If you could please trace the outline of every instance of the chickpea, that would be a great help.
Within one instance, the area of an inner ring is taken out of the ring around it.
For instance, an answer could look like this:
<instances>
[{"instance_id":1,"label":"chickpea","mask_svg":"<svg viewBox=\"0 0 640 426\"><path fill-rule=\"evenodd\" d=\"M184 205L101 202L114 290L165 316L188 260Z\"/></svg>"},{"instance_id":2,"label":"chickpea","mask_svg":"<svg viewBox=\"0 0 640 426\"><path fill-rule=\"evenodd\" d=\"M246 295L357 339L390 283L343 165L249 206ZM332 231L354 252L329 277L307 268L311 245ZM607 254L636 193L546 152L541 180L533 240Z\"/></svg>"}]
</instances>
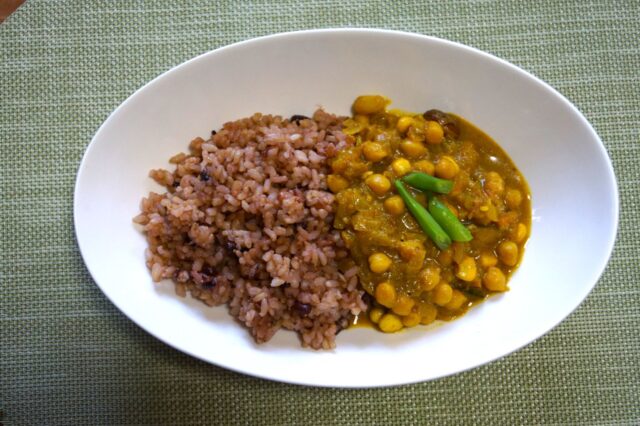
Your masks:
<instances>
[{"instance_id":1,"label":"chickpea","mask_svg":"<svg viewBox=\"0 0 640 426\"><path fill-rule=\"evenodd\" d=\"M441 272L439 267L435 266L429 265L421 272L420 277L420 282L421 286L424 291L429 291L433 289L440 281L440 274Z\"/></svg>"},{"instance_id":2,"label":"chickpea","mask_svg":"<svg viewBox=\"0 0 640 426\"><path fill-rule=\"evenodd\" d=\"M445 179L451 179L455 177L458 173L460 169L458 165L452 157L446 156L442 156L435 166L435 176Z\"/></svg>"},{"instance_id":3,"label":"chickpea","mask_svg":"<svg viewBox=\"0 0 640 426\"><path fill-rule=\"evenodd\" d=\"M515 209L519 207L522 201L522 195L520 191L516 189L508 189L505 194L505 202L507 206L511 209Z\"/></svg>"},{"instance_id":4,"label":"chickpea","mask_svg":"<svg viewBox=\"0 0 640 426\"><path fill-rule=\"evenodd\" d=\"M405 316L403 316L401 320L404 327L413 327L419 324L420 324L421 319L420 315L416 312L411 312Z\"/></svg>"},{"instance_id":5,"label":"chickpea","mask_svg":"<svg viewBox=\"0 0 640 426\"><path fill-rule=\"evenodd\" d=\"M377 324L380 320L380 319L384 314L385 313L384 309L383 309L379 307L375 307L371 309L369 313L369 317L370 321Z\"/></svg>"},{"instance_id":6,"label":"chickpea","mask_svg":"<svg viewBox=\"0 0 640 426\"><path fill-rule=\"evenodd\" d=\"M427 160L422 160L415 162L413 165L414 169L425 173L430 175L434 175L435 171L435 166L431 161Z\"/></svg>"},{"instance_id":7,"label":"chickpea","mask_svg":"<svg viewBox=\"0 0 640 426\"><path fill-rule=\"evenodd\" d=\"M464 281L468 282L472 281L476 278L477 272L477 267L475 261L472 257L465 256L462 261L458 264L458 268L455 276Z\"/></svg>"},{"instance_id":8,"label":"chickpea","mask_svg":"<svg viewBox=\"0 0 640 426\"><path fill-rule=\"evenodd\" d=\"M505 240L499 244L497 249L498 255L499 260L506 265L511 266L515 266L518 261L518 247L516 243L509 240Z\"/></svg>"},{"instance_id":9,"label":"chickpea","mask_svg":"<svg viewBox=\"0 0 640 426\"><path fill-rule=\"evenodd\" d=\"M389 213L393 215L398 216L405 212L405 206L404 202L400 196L395 195L386 199L383 203L385 210Z\"/></svg>"},{"instance_id":10,"label":"chickpea","mask_svg":"<svg viewBox=\"0 0 640 426\"><path fill-rule=\"evenodd\" d=\"M410 157L414 158L419 157L427 153L427 149L421 142L406 140L400 143L400 148L404 154Z\"/></svg>"},{"instance_id":11,"label":"chickpea","mask_svg":"<svg viewBox=\"0 0 640 426\"><path fill-rule=\"evenodd\" d=\"M453 293L450 302L445 305L446 309L454 311L458 310L466 303L468 299L467 298L463 293L458 290L453 289Z\"/></svg>"},{"instance_id":12,"label":"chickpea","mask_svg":"<svg viewBox=\"0 0 640 426\"><path fill-rule=\"evenodd\" d=\"M397 299L397 301L392 310L395 313L402 316L408 315L411 311L416 302L410 297L405 295L400 295Z\"/></svg>"},{"instance_id":13,"label":"chickpea","mask_svg":"<svg viewBox=\"0 0 640 426\"><path fill-rule=\"evenodd\" d=\"M343 158L338 158L331 164L331 168L334 174L335 173L341 173L345 172L350 165L350 163L347 159Z\"/></svg>"},{"instance_id":14,"label":"chickpea","mask_svg":"<svg viewBox=\"0 0 640 426\"><path fill-rule=\"evenodd\" d=\"M503 272L499 268L495 267L490 267L485 273L482 280L484 287L491 291L502 292L507 290L508 288L506 284L506 278Z\"/></svg>"},{"instance_id":15,"label":"chickpea","mask_svg":"<svg viewBox=\"0 0 640 426\"><path fill-rule=\"evenodd\" d=\"M435 306L428 304L421 304L419 308L420 317L421 317L420 323L424 325L430 324L430 323L434 322L437 317L438 310Z\"/></svg>"},{"instance_id":16,"label":"chickpea","mask_svg":"<svg viewBox=\"0 0 640 426\"><path fill-rule=\"evenodd\" d=\"M373 162L377 162L383 159L388 155L388 151L386 150L384 146L379 143L373 142L365 142L363 145L363 154L367 160Z\"/></svg>"},{"instance_id":17,"label":"chickpea","mask_svg":"<svg viewBox=\"0 0 640 426\"><path fill-rule=\"evenodd\" d=\"M432 292L432 299L434 303L440 306L444 306L450 302L453 296L453 289L449 284L445 283L441 283L436 286Z\"/></svg>"},{"instance_id":18,"label":"chickpea","mask_svg":"<svg viewBox=\"0 0 640 426\"><path fill-rule=\"evenodd\" d=\"M398 250L402 258L407 261L419 263L423 263L422 262L426 256L426 251L422 242L418 240L408 240L410 241L401 242L398 246Z\"/></svg>"},{"instance_id":19,"label":"chickpea","mask_svg":"<svg viewBox=\"0 0 640 426\"><path fill-rule=\"evenodd\" d=\"M484 189L491 195L500 196L504 191L504 181L502 177L496 172L492 172L487 173L485 177Z\"/></svg>"},{"instance_id":20,"label":"chickpea","mask_svg":"<svg viewBox=\"0 0 640 426\"><path fill-rule=\"evenodd\" d=\"M391 308L396 304L397 294L394 286L389 282L384 282L377 285L374 296L377 302L383 306Z\"/></svg>"},{"instance_id":21,"label":"chickpea","mask_svg":"<svg viewBox=\"0 0 640 426\"><path fill-rule=\"evenodd\" d=\"M444 131L442 127L438 122L432 121L427 121L424 130L426 142L430 144L439 144L443 141L444 137Z\"/></svg>"},{"instance_id":22,"label":"chickpea","mask_svg":"<svg viewBox=\"0 0 640 426\"><path fill-rule=\"evenodd\" d=\"M380 330L386 333L391 333L399 331L403 328L402 322L398 316L392 313L387 313L381 317L378 323Z\"/></svg>"},{"instance_id":23,"label":"chickpea","mask_svg":"<svg viewBox=\"0 0 640 426\"><path fill-rule=\"evenodd\" d=\"M366 115L359 114L355 114L354 117L353 117L356 122L362 125L369 125L369 117Z\"/></svg>"},{"instance_id":24,"label":"chickpea","mask_svg":"<svg viewBox=\"0 0 640 426\"><path fill-rule=\"evenodd\" d=\"M349 187L349 182L341 176L333 174L327 175L327 185L332 192L337 193Z\"/></svg>"},{"instance_id":25,"label":"chickpea","mask_svg":"<svg viewBox=\"0 0 640 426\"><path fill-rule=\"evenodd\" d=\"M365 182L370 189L377 195L381 196L388 192L391 187L391 184L388 178L381 174L372 174L365 179Z\"/></svg>"},{"instance_id":26,"label":"chickpea","mask_svg":"<svg viewBox=\"0 0 640 426\"><path fill-rule=\"evenodd\" d=\"M353 110L355 114L361 114L368 115L383 112L385 108L388 103L387 99L381 96L377 95L364 95L356 98L353 104Z\"/></svg>"},{"instance_id":27,"label":"chickpea","mask_svg":"<svg viewBox=\"0 0 640 426\"><path fill-rule=\"evenodd\" d=\"M411 171L411 163L406 159L401 157L396 159L391 163L391 167L394 172L396 176L400 177L405 175Z\"/></svg>"},{"instance_id":28,"label":"chickpea","mask_svg":"<svg viewBox=\"0 0 640 426\"><path fill-rule=\"evenodd\" d=\"M513 234L513 238L516 243L521 243L526 239L528 230L526 225L522 223L519 223L516 228Z\"/></svg>"},{"instance_id":29,"label":"chickpea","mask_svg":"<svg viewBox=\"0 0 640 426\"><path fill-rule=\"evenodd\" d=\"M392 261L386 254L382 253L375 253L368 257L369 266L372 272L380 274L385 272L391 267Z\"/></svg>"},{"instance_id":30,"label":"chickpea","mask_svg":"<svg viewBox=\"0 0 640 426\"><path fill-rule=\"evenodd\" d=\"M404 116L400 118L396 124L396 129L402 134L406 133L406 132L410 126L414 124L414 120L412 117L408 116Z\"/></svg>"},{"instance_id":31,"label":"chickpea","mask_svg":"<svg viewBox=\"0 0 640 426\"><path fill-rule=\"evenodd\" d=\"M495 266L498 262L497 258L493 253L489 252L483 252L480 256L480 263L483 268L487 268L491 266Z\"/></svg>"}]
</instances>

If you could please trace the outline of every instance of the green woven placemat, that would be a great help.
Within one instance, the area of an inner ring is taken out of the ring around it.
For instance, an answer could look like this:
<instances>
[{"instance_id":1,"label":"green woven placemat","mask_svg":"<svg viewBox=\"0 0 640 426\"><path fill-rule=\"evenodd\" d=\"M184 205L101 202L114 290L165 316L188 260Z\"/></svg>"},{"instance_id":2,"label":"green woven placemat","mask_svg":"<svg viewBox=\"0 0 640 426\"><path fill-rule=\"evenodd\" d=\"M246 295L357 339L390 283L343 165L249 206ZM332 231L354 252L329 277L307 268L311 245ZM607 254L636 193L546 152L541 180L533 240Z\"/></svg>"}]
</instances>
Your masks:
<instances>
[{"instance_id":1,"label":"green woven placemat","mask_svg":"<svg viewBox=\"0 0 640 426\"><path fill-rule=\"evenodd\" d=\"M549 1L494 3L486 1L409 1L353 3L346 1L213 2L203 1L29 1L0 26L0 207L2 230L0 237L0 424L172 424L185 423L240 424L417 424L640 424L640 228L640 146L638 133L640 48L640 3L636 1L581 2ZM620 187L621 205L620 230L613 258L598 285L582 306L557 328L528 347L487 366L437 381L388 389L340 390L298 387L246 377L203 363L168 347L142 331L107 301L86 272L73 237L72 195L77 166L93 134L108 114L138 87L169 68L205 51L254 36L299 29L346 26L391 28L438 36L480 48L529 70L559 90L581 109L601 136L613 161Z\"/></svg>"}]
</instances>

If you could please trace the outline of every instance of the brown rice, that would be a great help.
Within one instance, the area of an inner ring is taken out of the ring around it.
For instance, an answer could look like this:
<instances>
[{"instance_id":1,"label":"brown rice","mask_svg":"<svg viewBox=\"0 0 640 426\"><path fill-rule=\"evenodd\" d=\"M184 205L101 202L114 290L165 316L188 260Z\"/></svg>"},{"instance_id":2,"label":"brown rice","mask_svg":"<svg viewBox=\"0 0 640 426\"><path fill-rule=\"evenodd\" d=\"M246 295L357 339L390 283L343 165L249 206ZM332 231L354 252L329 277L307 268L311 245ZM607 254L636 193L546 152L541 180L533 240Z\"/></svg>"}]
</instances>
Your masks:
<instances>
[{"instance_id":1,"label":"brown rice","mask_svg":"<svg viewBox=\"0 0 640 426\"><path fill-rule=\"evenodd\" d=\"M166 194L151 193L141 202L141 213L133 221L142 225L149 245L145 258L154 280L173 279L178 295L184 296L188 293L209 305L227 304L232 315L249 329L257 342L266 342L281 328L298 331L303 346L327 349L335 347L335 333L348 326L353 317L366 309L357 280L357 269L353 265L337 231L333 229L334 195L327 190L326 181L329 160L351 143L341 131L342 119L318 109L312 119L286 120L279 116L255 114L251 117L227 123L207 141L197 137L190 143L190 154L178 154L169 161L175 164L175 171L152 170L149 175L167 188Z\"/></svg>"}]
</instances>

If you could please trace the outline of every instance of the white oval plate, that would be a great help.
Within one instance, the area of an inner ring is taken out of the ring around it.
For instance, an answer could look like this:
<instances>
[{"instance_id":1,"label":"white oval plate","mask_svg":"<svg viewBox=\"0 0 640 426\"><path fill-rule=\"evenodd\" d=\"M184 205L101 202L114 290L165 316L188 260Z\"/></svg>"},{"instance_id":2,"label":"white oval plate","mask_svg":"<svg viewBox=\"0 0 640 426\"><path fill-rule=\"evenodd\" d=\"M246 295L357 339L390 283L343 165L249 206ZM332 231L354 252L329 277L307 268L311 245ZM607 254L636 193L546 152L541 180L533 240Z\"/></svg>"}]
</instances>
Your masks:
<instances>
[{"instance_id":1,"label":"white oval plate","mask_svg":"<svg viewBox=\"0 0 640 426\"><path fill-rule=\"evenodd\" d=\"M516 67L481 51L444 40L401 32L351 29L307 31L274 35L231 45L202 55L170 70L141 88L114 111L97 132L87 150L78 173L74 199L74 215L77 240L88 270L105 295L128 317L157 338L182 351L225 368L265 378L299 384L342 387L372 387L418 382L453 374L502 357L543 335L570 314L592 289L606 265L614 243L618 216L618 193L611 163L597 134L574 106L548 85ZM147 176L149 169L168 166L167 158L186 149L191 138L205 136L225 122L258 112L283 114L310 114L318 105L333 113L347 114L353 98L362 93L380 93L392 98L394 107L417 111L435 108L456 113L470 120L497 140L517 164L529 182L533 198L534 220L523 263L511 281L512 291L481 304L459 320L428 329L419 327L389 336L369 329L350 329L338 335L336 351L302 350L294 333L281 331L268 344L256 345L246 331L229 317L225 308L209 308L196 301L175 296L171 282L154 285L144 262L145 239L132 223L142 197L152 190L161 190Z\"/></svg>"}]
</instances>

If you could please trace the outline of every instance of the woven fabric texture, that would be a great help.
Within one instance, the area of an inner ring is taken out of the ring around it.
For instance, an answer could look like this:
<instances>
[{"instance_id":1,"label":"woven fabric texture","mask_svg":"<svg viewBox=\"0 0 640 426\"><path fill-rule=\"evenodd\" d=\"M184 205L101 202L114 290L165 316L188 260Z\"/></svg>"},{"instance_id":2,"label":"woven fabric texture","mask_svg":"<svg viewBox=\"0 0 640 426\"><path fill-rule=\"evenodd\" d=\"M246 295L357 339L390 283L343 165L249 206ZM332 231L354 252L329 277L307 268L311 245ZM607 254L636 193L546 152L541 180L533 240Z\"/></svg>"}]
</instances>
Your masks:
<instances>
[{"instance_id":1,"label":"woven fabric texture","mask_svg":"<svg viewBox=\"0 0 640 426\"><path fill-rule=\"evenodd\" d=\"M638 136L640 47L640 3L636 1L401 1L215 1L28 1L0 26L0 359L0 422L8 425L29 424L328 424L335 425L384 424L391 425L640 424L640 141ZM283 31L330 27L374 27L404 30L446 38L485 50L524 68L554 86L583 112L602 138L613 161L620 188L621 210L619 233L611 262L592 294L567 320L537 342L496 362L446 379L408 386L366 390L322 389L287 385L244 376L201 362L170 348L142 331L108 302L87 273L75 243L72 220L72 196L77 168L94 132L113 109L144 83L191 57L229 43Z\"/></svg>"}]
</instances>

